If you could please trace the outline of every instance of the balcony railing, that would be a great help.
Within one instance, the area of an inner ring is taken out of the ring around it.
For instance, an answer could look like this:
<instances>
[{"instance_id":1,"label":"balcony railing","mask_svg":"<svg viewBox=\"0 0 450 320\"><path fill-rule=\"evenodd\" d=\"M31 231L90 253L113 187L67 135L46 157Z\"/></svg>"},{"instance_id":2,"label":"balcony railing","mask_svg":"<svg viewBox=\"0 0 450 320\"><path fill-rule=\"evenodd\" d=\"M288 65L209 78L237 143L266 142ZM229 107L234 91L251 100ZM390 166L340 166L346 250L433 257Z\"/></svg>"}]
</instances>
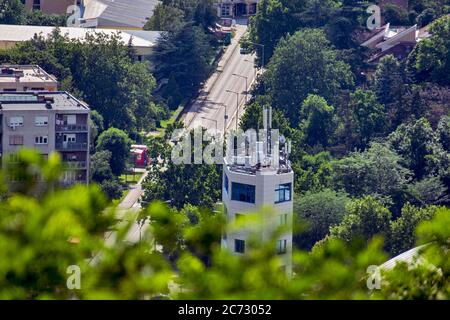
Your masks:
<instances>
[{"instance_id":1,"label":"balcony railing","mask_svg":"<svg viewBox=\"0 0 450 320\"><path fill-rule=\"evenodd\" d=\"M56 143L55 147L56 147L57 150L64 150L62 151L68 150L72 151L76 150L80 150L83 151L88 149L88 143L76 143L70 142L72 143Z\"/></svg>"},{"instance_id":2,"label":"balcony railing","mask_svg":"<svg viewBox=\"0 0 450 320\"><path fill-rule=\"evenodd\" d=\"M84 131L88 131L88 126L85 124L76 124L74 125L56 125L56 131L59 132L73 132Z\"/></svg>"},{"instance_id":3,"label":"balcony railing","mask_svg":"<svg viewBox=\"0 0 450 320\"><path fill-rule=\"evenodd\" d=\"M87 162L85 161L64 161L64 165L69 169L86 169L87 167Z\"/></svg>"}]
</instances>

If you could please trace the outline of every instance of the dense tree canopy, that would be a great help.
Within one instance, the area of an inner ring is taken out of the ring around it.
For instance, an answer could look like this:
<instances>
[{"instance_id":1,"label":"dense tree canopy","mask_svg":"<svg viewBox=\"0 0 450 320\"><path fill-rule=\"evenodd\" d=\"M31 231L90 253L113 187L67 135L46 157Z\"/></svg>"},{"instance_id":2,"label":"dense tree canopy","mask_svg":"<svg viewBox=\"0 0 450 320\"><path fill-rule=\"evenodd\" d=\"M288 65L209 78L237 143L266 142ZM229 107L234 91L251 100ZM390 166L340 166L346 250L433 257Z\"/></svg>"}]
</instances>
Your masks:
<instances>
[{"instance_id":1,"label":"dense tree canopy","mask_svg":"<svg viewBox=\"0 0 450 320\"><path fill-rule=\"evenodd\" d=\"M298 32L281 40L265 73L263 81L273 107L282 110L294 126L301 119L297 117L299 105L307 98L308 94L318 94L331 104L337 100L341 89L350 88L353 84L353 76L348 65L337 58L337 52L333 50L323 31L316 29L307 29Z\"/></svg>"},{"instance_id":2,"label":"dense tree canopy","mask_svg":"<svg viewBox=\"0 0 450 320\"><path fill-rule=\"evenodd\" d=\"M116 34L110 37L104 34L88 35L84 42L69 39L55 28L52 36L47 39L39 36L30 41L24 42L9 50L0 52L0 62L23 64L38 64L46 71L56 76L60 82L60 89L71 91L80 98L86 100L91 108L97 111L103 116L106 127L115 126L123 130L132 131L151 128L165 114L163 109L153 103L152 92L156 84L146 62L137 62L133 51L118 39Z\"/></svg>"},{"instance_id":3,"label":"dense tree canopy","mask_svg":"<svg viewBox=\"0 0 450 320\"><path fill-rule=\"evenodd\" d=\"M5 200L0 202L0 272L9 276L0 278L0 297L4 299L141 299L156 298L166 294L175 299L358 299L365 298L388 299L449 299L448 279L450 275L449 252L449 210L419 211L409 206L404 211L405 219L397 223L398 236L408 237L407 245L428 244L419 251L420 256L435 267L398 265L392 270L382 270L383 284L381 290L371 291L367 289L367 266L382 264L388 258L381 250L381 240L377 238L364 244L355 242L350 245L337 239L330 239L310 252L295 250L293 256L294 276L290 279L278 269L280 261L272 241L278 237L278 232L270 233L268 243L254 242L250 254L239 257L220 249L218 243L223 221L216 215L202 213L190 206L175 212L160 203L154 203L142 212L142 216L149 216L151 229L144 230L139 244L125 241L132 225L125 222L118 224L114 218L115 212L96 186L79 186L68 190L53 188L38 198L34 198L19 190L8 194ZM344 219L346 226L355 226L354 231L343 225L341 231L371 234L385 230L388 212L372 199L368 198L349 205L351 219ZM50 155L48 162L30 152L23 152L19 155L30 183L37 169L45 181L50 184L57 180L62 168L56 155ZM68 267L77 265L82 273L80 290L72 290L67 287ZM170 260L164 252L176 244L179 238L180 252ZM112 230L115 235L106 244L102 236ZM163 252L154 249L153 241L164 245ZM0 190L5 187L3 177ZM201 255L207 255L211 258L206 260ZM421 215L426 219L416 219Z\"/></svg>"},{"instance_id":4,"label":"dense tree canopy","mask_svg":"<svg viewBox=\"0 0 450 320\"><path fill-rule=\"evenodd\" d=\"M127 134L121 130L116 128L110 128L105 131L99 136L97 146L97 151L102 151L106 150L110 152L112 156L109 163L111 167L112 172L116 175L120 175L125 170L127 161L129 157L130 149L131 142Z\"/></svg>"}]
</instances>

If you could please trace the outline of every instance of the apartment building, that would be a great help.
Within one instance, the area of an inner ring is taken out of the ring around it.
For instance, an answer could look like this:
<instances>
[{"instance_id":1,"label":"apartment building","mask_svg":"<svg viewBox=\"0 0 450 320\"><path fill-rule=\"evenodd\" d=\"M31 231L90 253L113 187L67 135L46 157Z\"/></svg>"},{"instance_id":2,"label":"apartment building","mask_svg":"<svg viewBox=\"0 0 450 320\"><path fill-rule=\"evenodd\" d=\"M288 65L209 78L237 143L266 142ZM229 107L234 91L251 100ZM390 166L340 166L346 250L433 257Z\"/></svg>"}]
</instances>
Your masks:
<instances>
[{"instance_id":1,"label":"apartment building","mask_svg":"<svg viewBox=\"0 0 450 320\"><path fill-rule=\"evenodd\" d=\"M255 234L262 242L267 241L276 228L284 228L283 232L276 241L274 249L280 257L280 269L284 270L288 275L292 275L292 242L293 196L294 174L289 161L289 145L282 136L278 138L270 134L271 110L265 110L264 117L265 127L265 141L256 142L256 148L252 149L256 152L257 160L253 166L251 158L255 156L255 152L250 151L252 143L242 143L245 147L236 148L235 155L227 155L224 160L223 171L223 180L222 199L228 224L233 224L250 213L255 212L265 206L273 207L275 214L261 217L262 228L254 230L248 228L228 229L222 237L222 249L227 250L236 255L246 255L250 250L249 241Z\"/></svg>"},{"instance_id":2,"label":"apartment building","mask_svg":"<svg viewBox=\"0 0 450 320\"><path fill-rule=\"evenodd\" d=\"M37 65L0 65L0 92L34 91L57 91L58 83L56 77L49 74Z\"/></svg>"},{"instance_id":3,"label":"apartment building","mask_svg":"<svg viewBox=\"0 0 450 320\"><path fill-rule=\"evenodd\" d=\"M68 93L55 91L57 92L0 92L0 155L3 161L14 154L19 148L30 148L35 149L45 156L55 151L59 152L63 161L67 168L61 180L62 186L68 186L79 183L88 183L89 171L89 109L86 104L78 100Z\"/></svg>"}]
</instances>

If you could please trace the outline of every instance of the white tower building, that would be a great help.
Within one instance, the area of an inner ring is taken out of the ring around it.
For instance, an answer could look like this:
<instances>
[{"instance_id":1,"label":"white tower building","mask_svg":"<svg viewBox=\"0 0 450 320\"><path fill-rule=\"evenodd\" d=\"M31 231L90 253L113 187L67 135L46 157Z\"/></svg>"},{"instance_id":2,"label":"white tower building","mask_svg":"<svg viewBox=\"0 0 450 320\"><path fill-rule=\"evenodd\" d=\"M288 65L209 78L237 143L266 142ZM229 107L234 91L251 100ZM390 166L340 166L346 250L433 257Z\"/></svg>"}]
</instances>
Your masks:
<instances>
[{"instance_id":1,"label":"white tower building","mask_svg":"<svg viewBox=\"0 0 450 320\"><path fill-rule=\"evenodd\" d=\"M256 211L263 206L272 206L276 215L269 217L274 221L265 221L260 240L264 241L271 232L270 228L277 226L287 227L288 231L280 236L274 249L280 256L282 263L279 267L284 270L290 275L292 271L292 224L293 202L293 184L294 174L291 168L289 159L290 145L283 137L278 137L271 128L271 109L264 111L264 124L263 139L259 138L259 142L252 142L257 148L252 148L248 139L233 153L224 158L222 198L227 218L227 222L231 223L241 216ZM251 231L240 230L229 232L223 235L222 248L230 251L237 255L245 254L248 250L248 241Z\"/></svg>"}]
</instances>

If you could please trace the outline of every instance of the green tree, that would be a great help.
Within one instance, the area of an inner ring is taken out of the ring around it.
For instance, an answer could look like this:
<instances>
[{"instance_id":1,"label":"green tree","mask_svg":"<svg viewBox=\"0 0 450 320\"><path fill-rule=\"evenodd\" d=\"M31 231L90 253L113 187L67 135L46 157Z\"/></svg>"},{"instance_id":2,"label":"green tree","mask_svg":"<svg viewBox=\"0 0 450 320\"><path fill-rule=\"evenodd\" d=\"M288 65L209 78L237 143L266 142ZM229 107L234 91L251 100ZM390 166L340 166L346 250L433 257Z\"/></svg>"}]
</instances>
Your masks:
<instances>
[{"instance_id":1,"label":"green tree","mask_svg":"<svg viewBox=\"0 0 450 320\"><path fill-rule=\"evenodd\" d=\"M385 106L388 116L387 120L390 122L387 124L388 128L394 128L401 123L404 118L408 115L407 104L405 103L406 89L404 81L404 73L403 68L398 60L393 55L387 55L381 59L377 67L372 85L372 88L381 104Z\"/></svg>"},{"instance_id":2,"label":"green tree","mask_svg":"<svg viewBox=\"0 0 450 320\"><path fill-rule=\"evenodd\" d=\"M295 182L294 184L296 193L303 193L308 191L313 192L318 192L326 188L332 187L332 181L333 173L332 162L333 158L329 152L320 152L313 155L305 154L298 161L294 162L292 167L295 173Z\"/></svg>"},{"instance_id":3,"label":"green tree","mask_svg":"<svg viewBox=\"0 0 450 320\"><path fill-rule=\"evenodd\" d=\"M23 5L20 0L0 0L0 24L16 24L20 25L25 23L26 16L25 9Z\"/></svg>"},{"instance_id":4,"label":"green tree","mask_svg":"<svg viewBox=\"0 0 450 320\"><path fill-rule=\"evenodd\" d=\"M404 9L394 4L386 4L383 9L383 13L384 21L393 25L399 26L408 25L409 21L408 16L408 12Z\"/></svg>"},{"instance_id":5,"label":"green tree","mask_svg":"<svg viewBox=\"0 0 450 320\"><path fill-rule=\"evenodd\" d=\"M449 153L444 151L436 133L426 119L422 118L417 121L403 124L398 127L396 131L389 135L388 140L390 147L403 157L403 161L406 167L413 171L416 179L420 180L427 175L440 175L449 167Z\"/></svg>"},{"instance_id":6,"label":"green tree","mask_svg":"<svg viewBox=\"0 0 450 320\"><path fill-rule=\"evenodd\" d=\"M148 175L143 184L144 194L142 198L144 203L149 203L156 200L160 200L168 202L174 208L180 209L189 204L203 208L213 209L215 204L221 198L221 166L214 164L205 164L200 165L196 164L192 161L195 149L192 148L190 156L191 163L186 163L176 164L171 159L172 149L167 144L168 151L164 152L162 161L154 161L150 167ZM191 135L186 131L182 139L192 139ZM180 140L178 144L183 143Z\"/></svg>"},{"instance_id":7,"label":"green tree","mask_svg":"<svg viewBox=\"0 0 450 320\"><path fill-rule=\"evenodd\" d=\"M376 137L382 136L386 129L385 124L386 115L385 114L384 106L378 103L376 96L372 91L364 91L359 89L350 95L350 102L349 104L353 114L356 125L357 147L363 148L367 147L372 140Z\"/></svg>"},{"instance_id":8,"label":"green tree","mask_svg":"<svg viewBox=\"0 0 450 320\"><path fill-rule=\"evenodd\" d=\"M347 213L340 224L331 228L330 233L331 237L336 237L348 242L358 239L362 239L368 241L377 235L386 236L390 234L390 228L391 212L375 199L372 197L368 196L361 199L354 200L347 205Z\"/></svg>"},{"instance_id":9,"label":"green tree","mask_svg":"<svg viewBox=\"0 0 450 320\"><path fill-rule=\"evenodd\" d=\"M166 85L162 85L158 92L166 99L173 97L169 107L174 109L178 107L181 102L196 93L201 83L206 80L212 70L213 48L211 44L211 38L203 32L202 28L195 26L187 25L181 29L176 31L170 31L164 34L158 39L158 43L153 56L153 60L155 67L155 76L161 84L166 79ZM177 98L173 96L174 91L179 93Z\"/></svg>"},{"instance_id":10,"label":"green tree","mask_svg":"<svg viewBox=\"0 0 450 320\"><path fill-rule=\"evenodd\" d=\"M105 131L99 136L97 144L97 151L101 151L106 150L112 153L111 159L109 163L111 167L113 174L117 176L121 174L125 169L127 160L129 157L131 142L127 134L121 130L116 128L110 128Z\"/></svg>"},{"instance_id":11,"label":"green tree","mask_svg":"<svg viewBox=\"0 0 450 320\"><path fill-rule=\"evenodd\" d=\"M330 145L332 142L332 138L334 135L335 126L334 119L334 107L328 105L325 99L316 95L308 95L306 99L303 101L300 112L300 128L302 131L304 136L304 140L307 145L312 147L318 145L325 147Z\"/></svg>"},{"instance_id":12,"label":"green tree","mask_svg":"<svg viewBox=\"0 0 450 320\"><path fill-rule=\"evenodd\" d=\"M303 102L309 94L319 94L330 103L334 103L339 95L341 89L350 88L353 84L353 76L348 65L337 58L337 52L333 50L323 31L316 29L306 29L282 39L279 44L263 77L264 84L273 107L282 110L290 121L291 125L296 125L299 120L297 114L299 103Z\"/></svg>"},{"instance_id":13,"label":"green tree","mask_svg":"<svg viewBox=\"0 0 450 320\"><path fill-rule=\"evenodd\" d=\"M416 240L415 231L418 225L422 222L431 220L434 216L438 207L417 208L407 203L402 209L400 217L391 223L391 233L387 239L387 243L389 247L389 250L392 255L397 255L413 248L416 244Z\"/></svg>"},{"instance_id":14,"label":"green tree","mask_svg":"<svg viewBox=\"0 0 450 320\"><path fill-rule=\"evenodd\" d=\"M442 117L438 125L438 132L440 141L444 149L448 152L450 152L450 116L445 116L443 117Z\"/></svg>"},{"instance_id":15,"label":"green tree","mask_svg":"<svg viewBox=\"0 0 450 320\"><path fill-rule=\"evenodd\" d=\"M305 10L300 14L300 18L303 26L312 27L321 27L325 25L336 12L341 5L341 1L337 0L307 0L306 3Z\"/></svg>"},{"instance_id":16,"label":"green tree","mask_svg":"<svg viewBox=\"0 0 450 320\"><path fill-rule=\"evenodd\" d=\"M46 14L42 12L39 10L34 10L28 13L27 12L26 20L26 24L28 25L39 26L46 26L65 27L67 22L67 16L65 15Z\"/></svg>"},{"instance_id":17,"label":"green tree","mask_svg":"<svg viewBox=\"0 0 450 320\"><path fill-rule=\"evenodd\" d=\"M448 71L450 68L450 17L445 16L432 23L429 30L432 36L417 44L410 56L407 63L409 69L417 81L430 81L446 86L450 85L450 76Z\"/></svg>"},{"instance_id":18,"label":"green tree","mask_svg":"<svg viewBox=\"0 0 450 320\"><path fill-rule=\"evenodd\" d=\"M91 151L95 145L98 137L104 130L104 122L103 117L96 111L91 109L89 121L90 131L90 137Z\"/></svg>"},{"instance_id":19,"label":"green tree","mask_svg":"<svg viewBox=\"0 0 450 320\"><path fill-rule=\"evenodd\" d=\"M403 194L407 185L411 179L412 173L402 165L403 158L383 144L373 143L366 151L353 153L348 156L333 163L334 182L333 186L338 189L342 188L352 196L358 196L371 195L377 197L389 197L395 201L400 202L400 208L403 201Z\"/></svg>"},{"instance_id":20,"label":"green tree","mask_svg":"<svg viewBox=\"0 0 450 320\"><path fill-rule=\"evenodd\" d=\"M110 163L113 154L107 150L97 151L97 152L91 156L90 169L91 181L95 182L99 184L104 194L110 199L117 199L121 197L123 189L120 183L118 178L113 174Z\"/></svg>"},{"instance_id":21,"label":"green tree","mask_svg":"<svg viewBox=\"0 0 450 320\"><path fill-rule=\"evenodd\" d=\"M346 212L346 206L350 200L345 193L340 193L329 189L325 189L317 193L307 192L294 198L294 219L300 226L304 226L304 230L300 229L294 237L294 242L298 248L308 250L312 248L316 242L323 239L328 235L330 227L337 225L341 222Z\"/></svg>"},{"instance_id":22,"label":"green tree","mask_svg":"<svg viewBox=\"0 0 450 320\"><path fill-rule=\"evenodd\" d=\"M176 7L170 6L171 5L158 4L155 8L152 16L148 21L144 27L145 30L164 31L175 30L179 29L183 26L184 22L184 11Z\"/></svg>"},{"instance_id":23,"label":"green tree","mask_svg":"<svg viewBox=\"0 0 450 320\"><path fill-rule=\"evenodd\" d=\"M264 61L262 61L263 51L261 46L254 46L258 55L260 65L261 64L266 65L272 55L279 40L287 34L295 32L300 25L300 22L295 13L303 9L304 3L296 1L284 0L263 0L258 2L257 7L256 14L250 18L249 30L250 34L250 40L253 42L264 46Z\"/></svg>"}]
</instances>

